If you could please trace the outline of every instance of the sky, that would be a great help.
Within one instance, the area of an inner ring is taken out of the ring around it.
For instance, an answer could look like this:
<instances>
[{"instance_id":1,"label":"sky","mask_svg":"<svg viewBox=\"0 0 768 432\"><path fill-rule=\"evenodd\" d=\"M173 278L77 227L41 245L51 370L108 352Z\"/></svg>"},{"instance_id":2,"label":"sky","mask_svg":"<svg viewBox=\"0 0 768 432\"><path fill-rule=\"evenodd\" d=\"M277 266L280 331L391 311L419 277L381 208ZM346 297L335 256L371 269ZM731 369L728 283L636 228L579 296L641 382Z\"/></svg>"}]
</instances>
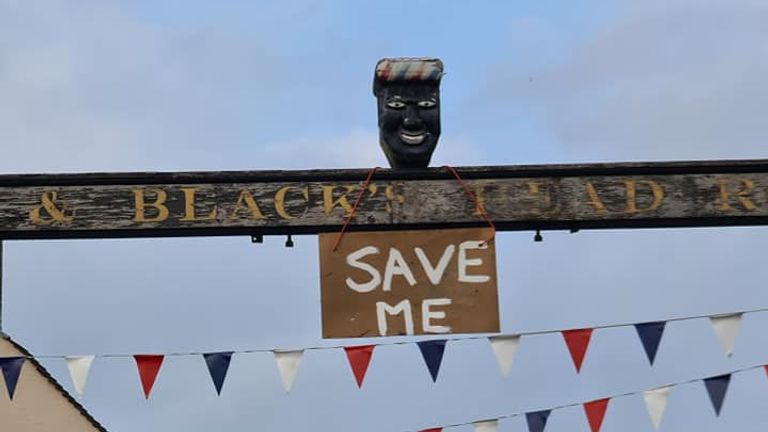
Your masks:
<instances>
[{"instance_id":1,"label":"sky","mask_svg":"<svg viewBox=\"0 0 768 432\"><path fill-rule=\"evenodd\" d=\"M289 0L274 2L0 0L0 173L14 173L337 168L387 166L378 146L375 100L370 91L374 65L381 57L426 56L442 58L446 72L441 88L442 134L432 165L500 165L624 161L766 158L768 86L768 0L531 1L516 2L395 0L387 2ZM486 340L462 340L449 343L438 382L432 384L415 344L377 347L363 389L357 389L341 349L306 352L292 392L285 394L270 353L235 354L221 397L217 397L200 355L167 358L149 401L144 400L130 354L290 348L338 345L321 339L317 247L315 236L298 236L292 249L283 247L284 237L268 237L258 246L247 237L4 242L2 329L37 355L126 354L96 360L81 403L111 431L405 431L492 418L635 391L768 363L768 314L746 314L731 358L724 355L706 319L670 323L652 369L631 326L596 331L581 374L576 375L561 337L557 334L523 337L509 377L501 378ZM760 227L546 232L542 243L534 243L530 232L498 233L497 250L502 333L511 333L650 321L768 307L768 266L762 265L768 230ZM760 369L735 375L720 418L715 417L700 381L674 388L660 431L763 431L768 423L768 381ZM639 395L612 400L602 431L653 431ZM580 407L555 410L546 431L589 431ZM69 391L73 391L63 360L44 359L44 364ZM501 421L499 431L525 431L524 421L518 417ZM470 432L468 424L449 431Z\"/></svg>"}]
</instances>

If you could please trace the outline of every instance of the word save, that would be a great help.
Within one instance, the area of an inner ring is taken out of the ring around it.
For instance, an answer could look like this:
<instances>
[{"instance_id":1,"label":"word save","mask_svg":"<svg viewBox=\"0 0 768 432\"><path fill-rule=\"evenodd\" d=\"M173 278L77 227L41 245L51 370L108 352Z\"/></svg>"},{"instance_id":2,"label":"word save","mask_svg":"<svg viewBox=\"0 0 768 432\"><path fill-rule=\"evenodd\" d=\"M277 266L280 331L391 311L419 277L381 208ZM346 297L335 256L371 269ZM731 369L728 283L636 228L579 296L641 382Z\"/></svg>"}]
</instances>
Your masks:
<instances>
[{"instance_id":1,"label":"word save","mask_svg":"<svg viewBox=\"0 0 768 432\"><path fill-rule=\"evenodd\" d=\"M369 293L380 288L384 292L392 291L393 281L399 277L410 287L422 286L427 283L433 286L441 286L449 266L454 266L455 270L448 273L455 276L456 282L468 284L482 284L491 281L491 275L470 273L471 267L483 267L483 258L469 256L470 251L487 249L488 243L482 240L469 240L447 245L439 256L430 257L424 249L418 246L412 247L412 252L418 262L420 273L426 274L426 280L417 280L413 270L399 248L390 247L385 252L387 257L382 271L364 259L382 254L382 250L376 246L365 246L354 251L346 256L347 266L366 272L369 278L362 280L356 280L350 276L345 279L346 288L358 293ZM379 335L384 336L388 335L388 326L387 315L402 315L404 320L405 334L414 335L414 316L412 302L408 297L395 304L379 300L375 303L377 323ZM438 298L424 298L420 303L422 333L449 333L452 327L444 325L433 322L445 320L447 316L445 311L432 309L452 305L452 298L440 297Z\"/></svg>"}]
</instances>

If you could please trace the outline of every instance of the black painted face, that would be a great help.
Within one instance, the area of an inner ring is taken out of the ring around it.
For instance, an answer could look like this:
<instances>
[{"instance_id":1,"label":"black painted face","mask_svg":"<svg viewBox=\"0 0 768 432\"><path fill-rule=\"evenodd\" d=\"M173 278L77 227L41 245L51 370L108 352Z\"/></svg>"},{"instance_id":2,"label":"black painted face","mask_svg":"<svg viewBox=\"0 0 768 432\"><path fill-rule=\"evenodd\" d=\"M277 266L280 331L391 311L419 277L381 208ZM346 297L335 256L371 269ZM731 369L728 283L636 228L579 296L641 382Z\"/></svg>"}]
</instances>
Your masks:
<instances>
[{"instance_id":1,"label":"black painted face","mask_svg":"<svg viewBox=\"0 0 768 432\"><path fill-rule=\"evenodd\" d=\"M441 131L440 123L439 84L427 82L412 82L410 83L391 83L381 86L377 96L380 139L380 144L392 168L423 168L427 167L434 151Z\"/></svg>"}]
</instances>

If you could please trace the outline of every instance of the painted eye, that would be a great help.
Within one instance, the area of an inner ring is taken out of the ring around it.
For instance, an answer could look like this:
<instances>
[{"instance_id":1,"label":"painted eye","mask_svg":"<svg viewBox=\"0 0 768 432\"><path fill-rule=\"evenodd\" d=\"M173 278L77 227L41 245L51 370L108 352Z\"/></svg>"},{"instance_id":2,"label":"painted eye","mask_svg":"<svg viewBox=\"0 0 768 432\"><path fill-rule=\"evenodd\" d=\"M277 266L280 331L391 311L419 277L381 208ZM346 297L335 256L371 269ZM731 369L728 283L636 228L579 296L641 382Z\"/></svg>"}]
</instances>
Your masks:
<instances>
[{"instance_id":1,"label":"painted eye","mask_svg":"<svg viewBox=\"0 0 768 432\"><path fill-rule=\"evenodd\" d=\"M423 101L419 101L417 105L422 108L431 108L437 105L436 104L434 101L428 100L421 100Z\"/></svg>"},{"instance_id":2,"label":"painted eye","mask_svg":"<svg viewBox=\"0 0 768 432\"><path fill-rule=\"evenodd\" d=\"M397 100L393 100L395 101L391 101L387 102L387 106L390 108L397 109L401 109L405 107L405 103L402 102Z\"/></svg>"}]
</instances>

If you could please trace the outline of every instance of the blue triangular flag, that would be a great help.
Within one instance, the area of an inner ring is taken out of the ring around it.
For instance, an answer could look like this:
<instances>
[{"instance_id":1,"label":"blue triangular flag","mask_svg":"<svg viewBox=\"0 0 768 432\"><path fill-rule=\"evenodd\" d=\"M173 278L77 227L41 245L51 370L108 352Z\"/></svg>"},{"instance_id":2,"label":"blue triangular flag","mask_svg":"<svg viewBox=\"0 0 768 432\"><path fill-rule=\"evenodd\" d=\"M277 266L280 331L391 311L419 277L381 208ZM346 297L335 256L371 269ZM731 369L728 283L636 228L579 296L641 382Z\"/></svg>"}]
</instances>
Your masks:
<instances>
[{"instance_id":1,"label":"blue triangular flag","mask_svg":"<svg viewBox=\"0 0 768 432\"><path fill-rule=\"evenodd\" d=\"M22 357L6 357L4 358L0 358L0 368L2 371L9 397L12 401L15 391L22 367L26 358Z\"/></svg>"},{"instance_id":2,"label":"blue triangular flag","mask_svg":"<svg viewBox=\"0 0 768 432\"><path fill-rule=\"evenodd\" d=\"M635 325L635 327L651 365L653 365L662 336L665 329L666 322L662 321L657 322L653 322L638 324Z\"/></svg>"},{"instance_id":3,"label":"blue triangular flag","mask_svg":"<svg viewBox=\"0 0 768 432\"><path fill-rule=\"evenodd\" d=\"M430 340L417 343L433 380L436 381L440 368L447 340Z\"/></svg>"},{"instance_id":4,"label":"blue triangular flag","mask_svg":"<svg viewBox=\"0 0 768 432\"><path fill-rule=\"evenodd\" d=\"M704 383L717 416L719 416L731 378L731 374L727 374L704 379Z\"/></svg>"},{"instance_id":5,"label":"blue triangular flag","mask_svg":"<svg viewBox=\"0 0 768 432\"><path fill-rule=\"evenodd\" d=\"M212 379L218 394L220 395L221 391L231 360L233 352L219 352L215 353L207 353L203 354L205 360Z\"/></svg>"},{"instance_id":6,"label":"blue triangular flag","mask_svg":"<svg viewBox=\"0 0 768 432\"><path fill-rule=\"evenodd\" d=\"M544 410L542 411L532 412L526 413L526 419L528 426L529 432L544 432L548 418L552 410Z\"/></svg>"}]
</instances>

